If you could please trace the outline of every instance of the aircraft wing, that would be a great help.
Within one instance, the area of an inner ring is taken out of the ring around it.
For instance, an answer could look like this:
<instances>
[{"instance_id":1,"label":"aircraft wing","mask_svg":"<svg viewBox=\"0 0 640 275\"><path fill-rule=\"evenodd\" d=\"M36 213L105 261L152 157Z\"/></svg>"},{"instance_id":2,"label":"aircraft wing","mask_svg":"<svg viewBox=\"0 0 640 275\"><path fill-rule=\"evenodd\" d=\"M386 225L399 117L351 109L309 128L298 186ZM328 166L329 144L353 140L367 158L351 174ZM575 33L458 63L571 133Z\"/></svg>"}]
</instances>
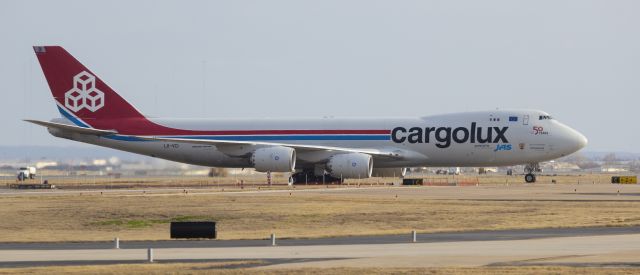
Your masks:
<instances>
[{"instance_id":1,"label":"aircraft wing","mask_svg":"<svg viewBox=\"0 0 640 275\"><path fill-rule=\"evenodd\" d=\"M175 142L180 143L186 143L217 146L218 148L228 146L240 145L259 146L280 146L289 147L301 152L326 151L330 151L350 153L362 153L371 155L374 157L381 157L402 158L403 151L390 149L349 148L317 145L308 145L280 143L249 141L216 140L210 139L179 138L147 136L127 136L134 138L151 141ZM66 124L46 121L34 120L25 120L25 121L49 128L53 128L83 134L102 136L118 135L118 132L114 130L104 130L92 128L87 128Z\"/></svg>"},{"instance_id":2,"label":"aircraft wing","mask_svg":"<svg viewBox=\"0 0 640 275\"><path fill-rule=\"evenodd\" d=\"M396 158L401 157L400 153L395 151L389 150L370 149L362 148L349 148L315 145L305 145L295 144L279 143L265 142L243 141L218 140L204 139L180 138L155 137L148 136L130 136L140 139L152 141L177 142L182 143L188 143L206 145L212 145L218 147L228 145L241 145L264 146L281 146L293 148L299 151L330 151L354 153L362 153L380 157L392 157Z\"/></svg>"},{"instance_id":3,"label":"aircraft wing","mask_svg":"<svg viewBox=\"0 0 640 275\"><path fill-rule=\"evenodd\" d=\"M117 134L117 131L111 130L103 130L91 128L86 128L73 125L59 123L46 121L34 120L30 120L28 119L23 121L32 123L49 128L53 128L58 129L74 132L82 134L96 135L101 136Z\"/></svg>"}]
</instances>

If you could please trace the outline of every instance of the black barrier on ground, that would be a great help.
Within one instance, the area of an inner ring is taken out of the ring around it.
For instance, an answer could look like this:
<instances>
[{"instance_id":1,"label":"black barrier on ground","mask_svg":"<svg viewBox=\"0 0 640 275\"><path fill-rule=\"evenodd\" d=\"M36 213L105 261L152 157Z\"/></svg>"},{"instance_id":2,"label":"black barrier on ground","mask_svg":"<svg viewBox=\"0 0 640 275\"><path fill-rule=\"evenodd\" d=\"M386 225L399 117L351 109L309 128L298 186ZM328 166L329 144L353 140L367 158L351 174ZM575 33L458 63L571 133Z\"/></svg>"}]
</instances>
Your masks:
<instances>
[{"instance_id":1,"label":"black barrier on ground","mask_svg":"<svg viewBox=\"0 0 640 275\"><path fill-rule=\"evenodd\" d=\"M170 229L170 238L200 238L215 239L217 235L216 226L216 222L171 222Z\"/></svg>"},{"instance_id":2,"label":"black barrier on ground","mask_svg":"<svg viewBox=\"0 0 640 275\"><path fill-rule=\"evenodd\" d=\"M404 178L402 184L405 185L421 185L425 182L424 181L423 179L408 179Z\"/></svg>"}]
</instances>

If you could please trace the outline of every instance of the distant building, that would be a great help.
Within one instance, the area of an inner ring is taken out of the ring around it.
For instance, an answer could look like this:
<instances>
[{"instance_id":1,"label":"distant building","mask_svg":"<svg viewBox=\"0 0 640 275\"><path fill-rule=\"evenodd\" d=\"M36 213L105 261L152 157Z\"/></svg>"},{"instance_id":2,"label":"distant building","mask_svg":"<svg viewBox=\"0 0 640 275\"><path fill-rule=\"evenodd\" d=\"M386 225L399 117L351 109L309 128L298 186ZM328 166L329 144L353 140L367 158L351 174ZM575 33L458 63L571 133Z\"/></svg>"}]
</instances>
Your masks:
<instances>
[{"instance_id":1,"label":"distant building","mask_svg":"<svg viewBox=\"0 0 640 275\"><path fill-rule=\"evenodd\" d=\"M629 170L625 167L618 165L605 165L601 167L601 172L610 173L618 173L629 172Z\"/></svg>"},{"instance_id":2,"label":"distant building","mask_svg":"<svg viewBox=\"0 0 640 275\"><path fill-rule=\"evenodd\" d=\"M35 164L35 166L37 169L41 169L49 167L54 167L58 166L58 162L54 161L40 161Z\"/></svg>"},{"instance_id":3,"label":"distant building","mask_svg":"<svg viewBox=\"0 0 640 275\"><path fill-rule=\"evenodd\" d=\"M109 162L105 159L94 159L92 162L93 165L96 166L106 166L108 163Z\"/></svg>"},{"instance_id":4,"label":"distant building","mask_svg":"<svg viewBox=\"0 0 640 275\"><path fill-rule=\"evenodd\" d=\"M557 172L563 172L580 171L581 169L577 164L568 162L550 162L549 164L545 165L544 164L544 169L546 169Z\"/></svg>"}]
</instances>

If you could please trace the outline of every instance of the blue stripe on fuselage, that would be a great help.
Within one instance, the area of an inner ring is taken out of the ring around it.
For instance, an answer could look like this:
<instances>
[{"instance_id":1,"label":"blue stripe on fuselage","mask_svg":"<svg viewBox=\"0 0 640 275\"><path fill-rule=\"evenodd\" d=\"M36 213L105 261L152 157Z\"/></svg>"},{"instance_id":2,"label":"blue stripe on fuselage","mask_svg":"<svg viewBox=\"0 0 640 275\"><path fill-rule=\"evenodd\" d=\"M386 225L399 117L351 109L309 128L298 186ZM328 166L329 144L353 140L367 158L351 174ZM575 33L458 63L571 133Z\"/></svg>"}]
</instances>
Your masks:
<instances>
[{"instance_id":1,"label":"blue stripe on fuselage","mask_svg":"<svg viewBox=\"0 0 640 275\"><path fill-rule=\"evenodd\" d=\"M72 115L67 112L59 106L57 106L60 113L66 118L72 122L76 125L80 127L87 128L91 128L90 126L84 123L83 123Z\"/></svg>"},{"instance_id":2,"label":"blue stripe on fuselage","mask_svg":"<svg viewBox=\"0 0 640 275\"><path fill-rule=\"evenodd\" d=\"M314 140L390 140L390 135L245 135L235 135L233 136L177 136L165 137L168 138L197 139L216 140L243 141L279 141L284 140L288 141L297 140L305 141Z\"/></svg>"},{"instance_id":3,"label":"blue stripe on fuselage","mask_svg":"<svg viewBox=\"0 0 640 275\"><path fill-rule=\"evenodd\" d=\"M169 136L165 138L211 140L234 141L309 141L324 140L322 141L331 140L361 141L380 140L390 140L390 135L272 135L264 136L252 135L250 136ZM124 141L151 141L148 140L130 136L115 135L103 136L108 139Z\"/></svg>"},{"instance_id":4,"label":"blue stripe on fuselage","mask_svg":"<svg viewBox=\"0 0 640 275\"><path fill-rule=\"evenodd\" d=\"M105 136L101 136L104 138L113 140L126 141L136 141L134 142L141 141L151 141L149 140L143 139L136 137L131 136L113 135L109 135Z\"/></svg>"}]
</instances>

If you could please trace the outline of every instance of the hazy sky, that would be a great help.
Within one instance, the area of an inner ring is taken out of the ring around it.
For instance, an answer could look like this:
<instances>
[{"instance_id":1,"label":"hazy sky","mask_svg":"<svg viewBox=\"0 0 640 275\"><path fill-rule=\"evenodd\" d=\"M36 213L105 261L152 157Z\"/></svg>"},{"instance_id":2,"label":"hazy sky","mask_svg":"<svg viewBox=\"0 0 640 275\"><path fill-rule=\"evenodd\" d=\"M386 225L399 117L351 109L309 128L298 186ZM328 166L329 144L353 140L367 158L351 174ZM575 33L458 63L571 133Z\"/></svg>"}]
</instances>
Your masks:
<instances>
[{"instance_id":1,"label":"hazy sky","mask_svg":"<svg viewBox=\"0 0 640 275\"><path fill-rule=\"evenodd\" d=\"M640 1L558 1L475 1L346 1L75 1L0 1L0 107L1 143L5 145L80 145L52 137L43 128L22 122L23 118L48 119L59 116L31 46L36 45L61 45L143 112L151 116L181 117L386 116L420 116L440 113L501 108L534 108L544 110L585 134L590 142L587 151L623 151L640 152L640 129L637 112L640 102Z\"/></svg>"}]
</instances>

